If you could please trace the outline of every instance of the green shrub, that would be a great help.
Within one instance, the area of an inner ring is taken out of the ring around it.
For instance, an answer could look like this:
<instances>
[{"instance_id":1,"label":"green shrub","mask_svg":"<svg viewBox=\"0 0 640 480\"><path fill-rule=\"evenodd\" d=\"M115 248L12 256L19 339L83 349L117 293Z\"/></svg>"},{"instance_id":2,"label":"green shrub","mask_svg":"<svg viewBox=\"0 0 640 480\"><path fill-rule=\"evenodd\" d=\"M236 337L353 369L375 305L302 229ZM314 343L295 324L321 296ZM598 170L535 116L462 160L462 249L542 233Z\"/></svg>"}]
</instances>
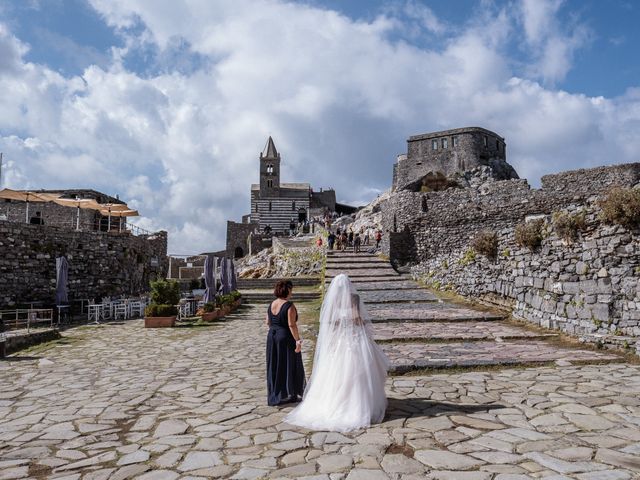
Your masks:
<instances>
[{"instance_id":1,"label":"green shrub","mask_svg":"<svg viewBox=\"0 0 640 480\"><path fill-rule=\"evenodd\" d=\"M535 220L533 221L520 223L515 228L515 240L518 245L522 247L526 247L533 251L541 245L543 237L542 232L543 220Z\"/></svg>"},{"instance_id":2,"label":"green shrub","mask_svg":"<svg viewBox=\"0 0 640 480\"><path fill-rule=\"evenodd\" d=\"M610 190L608 194L603 199L599 200L598 205L602 209L601 218L605 223L622 225L627 228L634 228L640 226L640 189L622 188L617 187Z\"/></svg>"},{"instance_id":3,"label":"green shrub","mask_svg":"<svg viewBox=\"0 0 640 480\"><path fill-rule=\"evenodd\" d=\"M498 249L498 237L495 231L487 230L482 230L476 234L471 243L471 246L474 251L491 259L495 259L497 257Z\"/></svg>"},{"instance_id":4,"label":"green shrub","mask_svg":"<svg viewBox=\"0 0 640 480\"><path fill-rule=\"evenodd\" d=\"M473 262L476 258L476 254L474 250L470 248L470 249L467 250L463 256L458 262L460 265L465 266Z\"/></svg>"},{"instance_id":5,"label":"green shrub","mask_svg":"<svg viewBox=\"0 0 640 480\"><path fill-rule=\"evenodd\" d=\"M568 242L572 242L578 238L578 233L586 228L586 220L584 212L571 214L567 212L554 212L552 218L554 230L558 236Z\"/></svg>"},{"instance_id":6,"label":"green shrub","mask_svg":"<svg viewBox=\"0 0 640 480\"><path fill-rule=\"evenodd\" d=\"M505 248L502 252L502 256L505 257L509 257L511 253L509 249L507 248Z\"/></svg>"},{"instance_id":7,"label":"green shrub","mask_svg":"<svg viewBox=\"0 0 640 480\"><path fill-rule=\"evenodd\" d=\"M234 301L235 301L241 298L241 293L238 291L236 290L230 293L230 294L232 297Z\"/></svg>"},{"instance_id":8,"label":"green shrub","mask_svg":"<svg viewBox=\"0 0 640 480\"><path fill-rule=\"evenodd\" d=\"M168 317L177 315L178 311L176 306L167 304L151 304L145 308L145 316L150 317Z\"/></svg>"},{"instance_id":9,"label":"green shrub","mask_svg":"<svg viewBox=\"0 0 640 480\"><path fill-rule=\"evenodd\" d=\"M212 302L208 302L203 305L203 311L206 313L210 313L215 311L216 309L216 304Z\"/></svg>"},{"instance_id":10,"label":"green shrub","mask_svg":"<svg viewBox=\"0 0 640 480\"><path fill-rule=\"evenodd\" d=\"M162 305L177 305L180 300L180 283L174 280L158 279L150 282L151 292L151 300L153 304Z\"/></svg>"}]
</instances>

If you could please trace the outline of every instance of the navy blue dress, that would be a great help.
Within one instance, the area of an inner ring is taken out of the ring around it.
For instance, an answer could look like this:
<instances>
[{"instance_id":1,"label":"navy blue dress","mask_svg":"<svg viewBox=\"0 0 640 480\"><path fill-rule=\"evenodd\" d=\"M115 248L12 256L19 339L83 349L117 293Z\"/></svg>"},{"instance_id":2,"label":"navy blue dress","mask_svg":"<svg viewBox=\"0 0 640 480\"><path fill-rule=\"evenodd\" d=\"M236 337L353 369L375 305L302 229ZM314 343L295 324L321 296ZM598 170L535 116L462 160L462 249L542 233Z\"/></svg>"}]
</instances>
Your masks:
<instances>
[{"instance_id":1,"label":"navy blue dress","mask_svg":"<svg viewBox=\"0 0 640 480\"><path fill-rule=\"evenodd\" d=\"M288 325L288 312L293 303L287 301L281 307L278 315L274 315L271 310L271 306L268 307L269 325L266 350L268 405L273 406L289 402L297 401L302 397L305 386L305 376L301 353L295 353L296 343Z\"/></svg>"}]
</instances>

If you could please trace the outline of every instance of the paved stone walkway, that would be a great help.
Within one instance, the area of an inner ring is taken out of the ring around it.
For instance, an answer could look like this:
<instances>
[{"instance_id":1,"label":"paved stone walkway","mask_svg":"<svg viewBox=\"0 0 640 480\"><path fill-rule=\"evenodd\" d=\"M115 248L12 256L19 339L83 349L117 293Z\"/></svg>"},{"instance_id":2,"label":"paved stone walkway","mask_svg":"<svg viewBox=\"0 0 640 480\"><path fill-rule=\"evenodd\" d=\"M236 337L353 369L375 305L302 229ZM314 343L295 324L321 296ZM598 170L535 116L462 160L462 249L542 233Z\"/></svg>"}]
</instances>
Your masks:
<instances>
[{"instance_id":1,"label":"paved stone walkway","mask_svg":"<svg viewBox=\"0 0 640 480\"><path fill-rule=\"evenodd\" d=\"M45 351L0 362L0 478L125 479L271 478L317 480L400 479L504 480L538 478L561 479L631 479L640 475L640 367L622 364L552 367L391 378L387 382L389 406L384 424L347 434L308 431L281 423L289 408L267 407L264 374L264 305L246 307L222 323L207 327L145 330L140 320L65 331L65 342ZM307 346L303 355L308 363L313 349Z\"/></svg>"}]
</instances>

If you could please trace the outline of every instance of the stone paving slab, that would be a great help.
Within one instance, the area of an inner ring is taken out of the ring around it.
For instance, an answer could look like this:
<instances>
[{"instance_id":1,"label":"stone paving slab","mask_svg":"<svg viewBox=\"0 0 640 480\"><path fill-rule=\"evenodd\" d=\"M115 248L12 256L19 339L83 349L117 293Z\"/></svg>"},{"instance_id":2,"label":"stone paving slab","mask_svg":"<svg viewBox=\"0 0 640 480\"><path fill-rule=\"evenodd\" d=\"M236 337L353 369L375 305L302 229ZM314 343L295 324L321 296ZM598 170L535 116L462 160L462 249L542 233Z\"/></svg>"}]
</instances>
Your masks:
<instances>
[{"instance_id":1,"label":"stone paving slab","mask_svg":"<svg viewBox=\"0 0 640 480\"><path fill-rule=\"evenodd\" d=\"M416 302L435 302L439 300L434 294L424 289L419 290L381 290L377 291L365 290L359 292L361 299L366 303L396 303L401 302L405 303Z\"/></svg>"},{"instance_id":2,"label":"stone paving slab","mask_svg":"<svg viewBox=\"0 0 640 480\"><path fill-rule=\"evenodd\" d=\"M369 283L377 281L382 281L387 283L396 281L399 282L406 282L407 278L400 275L369 276L361 276L349 275L351 282L355 284L357 289L359 283ZM330 282L335 276L325 276L325 286L329 284Z\"/></svg>"},{"instance_id":3,"label":"stone paving slab","mask_svg":"<svg viewBox=\"0 0 640 480\"><path fill-rule=\"evenodd\" d=\"M382 344L383 349L391 361L392 371L399 373L423 368L465 367L546 363L559 360L573 362L586 362L622 361L621 357L617 354L605 352L597 352L592 350L567 348L537 340L527 341L504 341L497 346L495 342L470 342L433 344L425 343L416 343Z\"/></svg>"},{"instance_id":4,"label":"stone paving slab","mask_svg":"<svg viewBox=\"0 0 640 480\"><path fill-rule=\"evenodd\" d=\"M424 322L420 323L414 322L376 322L373 326L375 340L385 342L401 340L427 341L432 340L464 340L515 339L531 338L532 339L557 337L557 334L546 332L546 333L525 329L502 322L485 322Z\"/></svg>"},{"instance_id":5,"label":"stone paving slab","mask_svg":"<svg viewBox=\"0 0 640 480\"><path fill-rule=\"evenodd\" d=\"M86 480L237 478L416 480L426 478L507 480L511 478L630 479L640 476L640 366L624 364L543 367L388 378L386 387L389 403L384 423L349 433L307 431L281 422L291 407L266 407L264 305L244 307L220 324L200 328L144 329L140 320L65 331L67 343L0 363L0 471L3 478L60 478ZM308 371L313 354L311 327L300 326L306 339L303 355Z\"/></svg>"}]
</instances>

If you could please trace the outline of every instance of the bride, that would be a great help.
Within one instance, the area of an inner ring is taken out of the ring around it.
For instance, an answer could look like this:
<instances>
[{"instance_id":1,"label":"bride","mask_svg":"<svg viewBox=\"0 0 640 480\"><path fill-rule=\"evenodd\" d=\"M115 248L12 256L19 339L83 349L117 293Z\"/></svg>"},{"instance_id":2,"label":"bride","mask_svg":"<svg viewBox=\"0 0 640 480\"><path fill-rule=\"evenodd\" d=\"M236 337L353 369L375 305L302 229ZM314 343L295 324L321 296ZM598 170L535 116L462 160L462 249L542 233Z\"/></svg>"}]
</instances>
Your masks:
<instances>
[{"instance_id":1,"label":"bride","mask_svg":"<svg viewBox=\"0 0 640 480\"><path fill-rule=\"evenodd\" d=\"M320 329L317 341L312 374L304 394L302 403L289 413L284 419L287 423L315 430L348 431L363 428L383 420L387 404L385 384L389 363L385 355L372 337L371 321L360 298L346 274L340 274L333 279L322 306L320 316Z\"/></svg>"}]
</instances>

